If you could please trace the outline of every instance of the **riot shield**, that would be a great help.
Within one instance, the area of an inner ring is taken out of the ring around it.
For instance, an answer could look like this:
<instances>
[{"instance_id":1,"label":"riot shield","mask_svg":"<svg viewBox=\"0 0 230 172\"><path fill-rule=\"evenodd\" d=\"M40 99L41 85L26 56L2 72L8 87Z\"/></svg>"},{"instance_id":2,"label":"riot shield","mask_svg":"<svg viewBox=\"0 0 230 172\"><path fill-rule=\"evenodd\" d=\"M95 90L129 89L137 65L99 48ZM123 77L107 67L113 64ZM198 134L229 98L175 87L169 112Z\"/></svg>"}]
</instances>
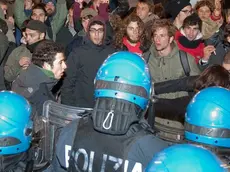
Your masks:
<instances>
[{"instance_id":1,"label":"riot shield","mask_svg":"<svg viewBox=\"0 0 230 172\"><path fill-rule=\"evenodd\" d=\"M43 161L49 162L52 161L55 149L55 144L62 128L75 119L79 119L85 116L89 115L92 110L93 109L87 108L83 108L64 105L63 105L49 100L44 103L43 107L42 122L42 132L44 132L42 135L40 142L40 146L42 151Z\"/></svg>"}]
</instances>

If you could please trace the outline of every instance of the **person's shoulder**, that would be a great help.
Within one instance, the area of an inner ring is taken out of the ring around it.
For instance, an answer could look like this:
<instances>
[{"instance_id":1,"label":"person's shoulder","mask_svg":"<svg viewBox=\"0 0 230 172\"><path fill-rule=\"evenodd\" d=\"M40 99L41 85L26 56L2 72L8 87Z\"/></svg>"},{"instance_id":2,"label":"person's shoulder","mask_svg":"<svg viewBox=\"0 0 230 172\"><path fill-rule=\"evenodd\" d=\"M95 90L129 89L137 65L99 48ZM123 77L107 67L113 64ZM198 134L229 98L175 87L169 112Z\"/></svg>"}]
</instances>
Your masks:
<instances>
[{"instance_id":1,"label":"person's shoulder","mask_svg":"<svg viewBox=\"0 0 230 172\"><path fill-rule=\"evenodd\" d=\"M0 33L0 44L4 43L9 42L7 36L1 32Z\"/></svg>"},{"instance_id":2,"label":"person's shoulder","mask_svg":"<svg viewBox=\"0 0 230 172\"><path fill-rule=\"evenodd\" d=\"M11 55L14 54L18 54L19 57L23 57L24 56L28 57L32 57L32 53L27 49L26 45L23 44L14 49L11 53Z\"/></svg>"},{"instance_id":3,"label":"person's shoulder","mask_svg":"<svg viewBox=\"0 0 230 172\"><path fill-rule=\"evenodd\" d=\"M104 46L104 50L108 52L109 53L115 53L116 51L114 47L110 44Z\"/></svg>"},{"instance_id":4,"label":"person's shoulder","mask_svg":"<svg viewBox=\"0 0 230 172\"><path fill-rule=\"evenodd\" d=\"M139 139L134 142L129 150L128 154L128 158L130 162L130 167L132 166L131 164L136 162L141 163L143 169L145 168L154 155L164 149L169 146L169 144L162 140L151 134L146 134L148 135L143 135L143 137L139 137Z\"/></svg>"},{"instance_id":5,"label":"person's shoulder","mask_svg":"<svg viewBox=\"0 0 230 172\"><path fill-rule=\"evenodd\" d=\"M60 137L59 138L58 145L72 145L75 133L76 133L80 119L79 117L78 119L76 119L71 122L61 129Z\"/></svg>"}]
</instances>

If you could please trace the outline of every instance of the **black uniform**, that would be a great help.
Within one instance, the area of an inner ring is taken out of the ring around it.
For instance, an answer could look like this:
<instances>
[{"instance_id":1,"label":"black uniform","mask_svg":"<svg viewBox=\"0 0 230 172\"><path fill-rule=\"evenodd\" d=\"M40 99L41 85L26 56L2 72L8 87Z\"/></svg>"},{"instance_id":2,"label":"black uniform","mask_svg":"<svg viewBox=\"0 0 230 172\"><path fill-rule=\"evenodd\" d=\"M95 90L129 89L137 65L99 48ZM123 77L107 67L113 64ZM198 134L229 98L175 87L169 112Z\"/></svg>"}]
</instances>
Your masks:
<instances>
[{"instance_id":1,"label":"black uniform","mask_svg":"<svg viewBox=\"0 0 230 172\"><path fill-rule=\"evenodd\" d=\"M106 134L96 131L93 127L92 117L87 117L86 119L82 119L79 121L74 121L64 128L61 134L58 142L56 148L56 155L54 161L51 166L47 171L59 171L57 172L67 171L67 167L70 167L69 171L115 171L143 171L155 153L156 153L168 146L168 144L154 136L145 121L143 121L140 123L131 125L127 133L123 135L114 135Z\"/></svg>"}]
</instances>

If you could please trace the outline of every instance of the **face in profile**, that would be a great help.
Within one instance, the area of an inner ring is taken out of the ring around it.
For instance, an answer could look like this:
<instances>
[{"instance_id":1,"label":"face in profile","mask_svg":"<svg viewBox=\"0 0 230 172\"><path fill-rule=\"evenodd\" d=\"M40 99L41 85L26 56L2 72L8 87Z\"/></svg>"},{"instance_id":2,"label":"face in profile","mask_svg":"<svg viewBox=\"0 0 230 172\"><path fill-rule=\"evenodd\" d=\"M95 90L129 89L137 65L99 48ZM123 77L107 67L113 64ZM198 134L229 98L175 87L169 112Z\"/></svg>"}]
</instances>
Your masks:
<instances>
[{"instance_id":1,"label":"face in profile","mask_svg":"<svg viewBox=\"0 0 230 172\"><path fill-rule=\"evenodd\" d=\"M45 34L43 33L38 32L40 31L33 30L26 28L25 32L23 33L24 39L25 37L26 44L30 45L35 43L43 39L44 39Z\"/></svg>"},{"instance_id":2,"label":"face in profile","mask_svg":"<svg viewBox=\"0 0 230 172\"><path fill-rule=\"evenodd\" d=\"M57 53L55 57L55 59L53 63L53 67L52 65L51 70L53 73L55 78L57 79L61 79L61 78L64 74L65 70L67 67L65 61L65 57L63 53Z\"/></svg>"}]
</instances>

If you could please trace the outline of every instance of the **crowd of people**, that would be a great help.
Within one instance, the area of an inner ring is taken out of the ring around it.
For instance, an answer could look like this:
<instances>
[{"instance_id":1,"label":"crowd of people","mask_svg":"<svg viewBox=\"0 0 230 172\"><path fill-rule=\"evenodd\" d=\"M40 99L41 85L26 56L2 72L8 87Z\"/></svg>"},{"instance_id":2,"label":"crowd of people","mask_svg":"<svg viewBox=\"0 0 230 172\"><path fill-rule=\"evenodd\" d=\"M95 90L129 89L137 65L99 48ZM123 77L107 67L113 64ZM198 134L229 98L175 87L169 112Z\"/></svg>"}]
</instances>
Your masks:
<instances>
[{"instance_id":1,"label":"crowd of people","mask_svg":"<svg viewBox=\"0 0 230 172\"><path fill-rule=\"evenodd\" d=\"M228 118L230 114L230 2L226 0L140 0L134 1L120 0L0 0L0 91L0 156L1 160L0 171L10 172L35 171L53 172L76 171L145 171L149 172L158 171L180 172L185 171L204 172L209 171L217 172L228 171L230 160L229 152L230 148L230 126ZM67 109L72 107L87 110L87 115L80 115L80 110L75 114L81 118L74 120L63 128L54 131L53 150L52 158L44 157L44 147L40 144L47 144L46 140L47 134L44 130L44 104L48 101L52 101Z\"/></svg>"}]
</instances>

